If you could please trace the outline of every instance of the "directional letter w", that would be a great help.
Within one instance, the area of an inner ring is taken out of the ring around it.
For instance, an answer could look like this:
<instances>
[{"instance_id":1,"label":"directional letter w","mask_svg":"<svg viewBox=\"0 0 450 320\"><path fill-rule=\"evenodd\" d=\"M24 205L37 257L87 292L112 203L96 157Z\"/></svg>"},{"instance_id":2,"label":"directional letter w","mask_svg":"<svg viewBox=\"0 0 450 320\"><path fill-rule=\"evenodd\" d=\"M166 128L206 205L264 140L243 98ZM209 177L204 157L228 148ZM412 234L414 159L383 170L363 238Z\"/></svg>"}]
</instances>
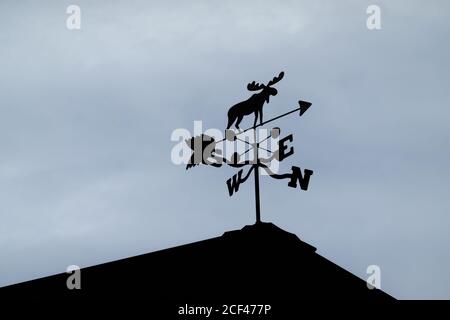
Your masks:
<instances>
[{"instance_id":1,"label":"directional letter w","mask_svg":"<svg viewBox=\"0 0 450 320\"><path fill-rule=\"evenodd\" d=\"M239 189L239 185L244 181L241 181L241 177L243 172L242 168L241 170L231 178L226 181L229 193L229 196L232 196L235 191L236 193Z\"/></svg>"}]
</instances>

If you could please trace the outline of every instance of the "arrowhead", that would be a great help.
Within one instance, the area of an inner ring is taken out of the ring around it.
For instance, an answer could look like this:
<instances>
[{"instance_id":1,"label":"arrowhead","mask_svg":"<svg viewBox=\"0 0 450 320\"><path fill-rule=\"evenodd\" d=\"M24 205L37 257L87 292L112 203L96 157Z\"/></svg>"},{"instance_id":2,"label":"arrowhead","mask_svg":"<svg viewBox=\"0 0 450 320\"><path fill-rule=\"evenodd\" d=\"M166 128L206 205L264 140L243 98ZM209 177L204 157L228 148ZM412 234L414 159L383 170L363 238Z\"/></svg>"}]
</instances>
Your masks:
<instances>
[{"instance_id":1,"label":"arrowhead","mask_svg":"<svg viewBox=\"0 0 450 320\"><path fill-rule=\"evenodd\" d=\"M312 103L305 101L299 100L301 101L298 101L300 108L300 116L302 116L309 108L312 104Z\"/></svg>"}]
</instances>

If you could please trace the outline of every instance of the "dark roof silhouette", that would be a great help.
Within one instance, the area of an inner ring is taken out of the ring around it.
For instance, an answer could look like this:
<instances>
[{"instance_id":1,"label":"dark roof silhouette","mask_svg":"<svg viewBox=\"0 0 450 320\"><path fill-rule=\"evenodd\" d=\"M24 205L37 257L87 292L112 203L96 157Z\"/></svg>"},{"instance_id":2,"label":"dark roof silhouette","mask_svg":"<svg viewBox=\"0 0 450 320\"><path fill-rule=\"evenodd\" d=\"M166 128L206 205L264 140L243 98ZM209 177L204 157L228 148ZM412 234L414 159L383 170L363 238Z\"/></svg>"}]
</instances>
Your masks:
<instances>
[{"instance_id":1,"label":"dark roof silhouette","mask_svg":"<svg viewBox=\"0 0 450 320\"><path fill-rule=\"evenodd\" d=\"M391 296L377 289L369 290L364 281L316 253L316 248L300 240L296 235L287 232L270 223L258 223L239 230L227 232L220 237L94 266L81 269L81 290L68 290L66 284L69 274L64 273L6 287L0 289L0 297L73 298L147 298L170 299L253 299L294 299L311 298L393 300Z\"/></svg>"}]
</instances>

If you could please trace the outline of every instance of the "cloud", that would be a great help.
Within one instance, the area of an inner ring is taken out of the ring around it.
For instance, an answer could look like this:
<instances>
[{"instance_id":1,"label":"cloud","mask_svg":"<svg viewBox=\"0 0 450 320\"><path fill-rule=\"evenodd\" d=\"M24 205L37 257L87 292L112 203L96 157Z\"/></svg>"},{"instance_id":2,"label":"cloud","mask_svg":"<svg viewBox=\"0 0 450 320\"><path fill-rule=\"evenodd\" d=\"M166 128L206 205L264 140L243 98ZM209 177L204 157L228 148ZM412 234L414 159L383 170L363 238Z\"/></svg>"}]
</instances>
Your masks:
<instances>
[{"instance_id":1,"label":"cloud","mask_svg":"<svg viewBox=\"0 0 450 320\"><path fill-rule=\"evenodd\" d=\"M382 31L368 31L365 23L368 2L350 1L344 3L293 1L199 2L95 1L78 1L82 11L82 30L69 32L65 25L67 3L39 2L1 3L0 18L2 22L0 61L0 204L0 286L66 270L71 263L85 266L211 237L253 222L253 185L244 185L234 197L228 198L225 181L235 172L231 169L196 168L189 172L170 163L171 131L181 127L193 130L193 120L203 120L204 127L225 128L227 108L248 96L245 86L250 81L266 82L283 69L287 75L277 86L280 94L265 108L265 119L295 107L298 98L314 103L303 118L292 117L278 122L283 134L294 132L295 155L280 166L289 169L291 164L315 170L308 192L288 188L283 182L262 178L262 219L271 220L320 249L320 253L363 278L368 264L381 265L383 289L399 298L449 298L449 279L444 271L450 266L448 226L449 120L448 101L449 64L448 23L442 4L405 1L382 2ZM206 193L209 202L200 204Z\"/></svg>"}]
</instances>

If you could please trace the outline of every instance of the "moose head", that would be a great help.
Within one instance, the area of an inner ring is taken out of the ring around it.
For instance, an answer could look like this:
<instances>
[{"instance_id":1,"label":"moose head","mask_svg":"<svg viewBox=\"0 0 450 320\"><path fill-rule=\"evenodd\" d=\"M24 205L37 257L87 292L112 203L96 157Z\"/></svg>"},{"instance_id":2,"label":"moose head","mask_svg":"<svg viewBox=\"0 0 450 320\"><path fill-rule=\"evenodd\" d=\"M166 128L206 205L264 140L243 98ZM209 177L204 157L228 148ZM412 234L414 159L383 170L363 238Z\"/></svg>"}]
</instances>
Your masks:
<instances>
[{"instance_id":1,"label":"moose head","mask_svg":"<svg viewBox=\"0 0 450 320\"><path fill-rule=\"evenodd\" d=\"M281 80L282 80L284 76L284 72L280 72L280 74L276 77L275 77L265 85L263 84L256 83L255 81L252 82L247 85L247 89L250 91L257 91L262 90L260 94L264 96L265 98L266 103L269 103L269 100L270 96L276 96L278 92L277 89L270 87L273 85L277 83Z\"/></svg>"}]
</instances>

